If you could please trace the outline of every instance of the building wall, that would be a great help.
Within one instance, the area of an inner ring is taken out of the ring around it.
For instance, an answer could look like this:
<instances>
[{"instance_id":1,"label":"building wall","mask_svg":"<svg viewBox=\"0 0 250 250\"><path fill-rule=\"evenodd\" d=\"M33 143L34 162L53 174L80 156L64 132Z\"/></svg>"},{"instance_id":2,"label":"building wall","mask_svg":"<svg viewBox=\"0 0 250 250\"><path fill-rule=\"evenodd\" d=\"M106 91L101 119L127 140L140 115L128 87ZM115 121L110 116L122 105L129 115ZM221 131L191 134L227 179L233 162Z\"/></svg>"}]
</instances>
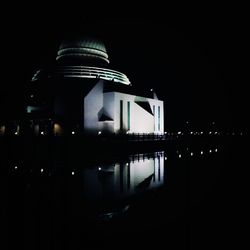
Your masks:
<instances>
[{"instance_id":1,"label":"building wall","mask_svg":"<svg viewBox=\"0 0 250 250\"><path fill-rule=\"evenodd\" d=\"M155 116L149 113L140 106L134 101L137 96L126 94L116 92L114 100L114 132L119 133L122 127L124 132L133 133L164 133L164 118L163 101L158 100L154 99L146 98L150 105L152 112L153 110L153 105L155 105ZM130 129L128 129L128 102L130 102ZM123 123L121 127L121 122L120 115L121 117L120 103L121 99L123 102L123 106L122 119ZM160 128L159 130L158 123L158 107L160 107Z\"/></svg>"},{"instance_id":2,"label":"building wall","mask_svg":"<svg viewBox=\"0 0 250 250\"><path fill-rule=\"evenodd\" d=\"M116 92L111 92L103 93L103 82L101 79L87 95L84 100L84 128L86 132L98 133L98 131L113 133L164 133L164 118L163 101L159 101L161 100L139 97L133 95ZM148 102L152 112L154 111L154 115L150 113L134 101L140 99ZM103 114L111 120L102 121L98 121L102 114ZM128 112L128 104L129 102L130 112Z\"/></svg>"}]
</instances>

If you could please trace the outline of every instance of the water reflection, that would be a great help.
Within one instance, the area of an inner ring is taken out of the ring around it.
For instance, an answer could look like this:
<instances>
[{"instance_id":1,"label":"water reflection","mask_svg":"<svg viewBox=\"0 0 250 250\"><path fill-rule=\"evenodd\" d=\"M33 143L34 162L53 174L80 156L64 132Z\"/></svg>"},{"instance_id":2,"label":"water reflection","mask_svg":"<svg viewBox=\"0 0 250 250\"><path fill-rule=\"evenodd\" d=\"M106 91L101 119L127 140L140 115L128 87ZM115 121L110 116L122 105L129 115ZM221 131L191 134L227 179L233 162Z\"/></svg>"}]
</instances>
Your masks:
<instances>
[{"instance_id":1,"label":"water reflection","mask_svg":"<svg viewBox=\"0 0 250 250\"><path fill-rule=\"evenodd\" d=\"M156 152L149 154L139 154L130 156L125 160L118 162L102 164L89 168L84 168L83 171L84 195L89 200L93 200L97 202L110 201L128 197L132 195L138 194L147 190L158 187L164 184L164 151Z\"/></svg>"}]
</instances>

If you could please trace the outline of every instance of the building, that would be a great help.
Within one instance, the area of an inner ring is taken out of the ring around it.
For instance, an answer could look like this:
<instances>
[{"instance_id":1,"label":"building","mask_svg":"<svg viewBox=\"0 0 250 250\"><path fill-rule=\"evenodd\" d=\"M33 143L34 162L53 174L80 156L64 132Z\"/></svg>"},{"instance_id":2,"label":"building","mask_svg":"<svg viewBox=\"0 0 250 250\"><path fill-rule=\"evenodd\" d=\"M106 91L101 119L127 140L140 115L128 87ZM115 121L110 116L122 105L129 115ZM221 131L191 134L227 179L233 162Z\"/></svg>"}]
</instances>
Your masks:
<instances>
[{"instance_id":1,"label":"building","mask_svg":"<svg viewBox=\"0 0 250 250\"><path fill-rule=\"evenodd\" d=\"M55 65L38 70L34 75L29 85L26 102L26 129L36 134L57 134L55 135L83 133L96 135L101 134L153 133L158 134L164 133L164 112L163 101L159 100L153 91L148 91L148 93L141 95L135 92L131 83L125 74L109 68L109 58L105 47L103 43L96 39L90 38L82 38L63 42L58 50Z\"/></svg>"}]
</instances>

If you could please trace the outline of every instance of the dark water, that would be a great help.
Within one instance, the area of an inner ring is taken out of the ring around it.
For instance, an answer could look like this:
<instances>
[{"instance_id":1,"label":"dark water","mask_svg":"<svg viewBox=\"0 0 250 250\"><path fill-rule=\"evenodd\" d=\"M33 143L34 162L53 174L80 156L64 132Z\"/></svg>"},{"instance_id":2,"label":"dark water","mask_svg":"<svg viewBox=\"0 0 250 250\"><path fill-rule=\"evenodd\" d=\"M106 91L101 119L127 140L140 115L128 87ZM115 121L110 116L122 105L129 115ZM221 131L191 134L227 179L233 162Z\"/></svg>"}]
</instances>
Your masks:
<instances>
[{"instance_id":1,"label":"dark water","mask_svg":"<svg viewBox=\"0 0 250 250\"><path fill-rule=\"evenodd\" d=\"M246 138L240 137L229 137L218 140L180 141L170 142L154 151L116 155L111 154L107 157L99 157L98 153L87 155L84 150L76 156L71 152L66 156L53 150L49 158L47 152L52 149L37 147L29 159L23 158L24 150L10 152L10 146L7 153L4 143L1 151L6 153L1 156L2 171L1 184L1 204L3 244L7 244L9 249L98 249L143 248L148 246L152 248L187 249L225 249L230 246L239 247L244 241L246 234L243 228L246 212L248 196L245 179L245 170L249 165L247 158Z\"/></svg>"}]
</instances>

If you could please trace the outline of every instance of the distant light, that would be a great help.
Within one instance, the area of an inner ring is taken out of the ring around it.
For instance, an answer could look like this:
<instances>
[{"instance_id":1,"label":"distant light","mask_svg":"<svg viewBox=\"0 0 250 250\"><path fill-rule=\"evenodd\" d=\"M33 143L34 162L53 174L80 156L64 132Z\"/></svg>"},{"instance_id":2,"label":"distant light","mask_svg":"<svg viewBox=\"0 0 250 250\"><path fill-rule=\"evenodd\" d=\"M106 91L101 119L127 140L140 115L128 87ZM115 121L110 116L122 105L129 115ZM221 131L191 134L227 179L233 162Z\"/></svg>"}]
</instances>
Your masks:
<instances>
[{"instance_id":1,"label":"distant light","mask_svg":"<svg viewBox=\"0 0 250 250\"><path fill-rule=\"evenodd\" d=\"M241 131L240 135L242 136L243 134Z\"/></svg>"},{"instance_id":2,"label":"distant light","mask_svg":"<svg viewBox=\"0 0 250 250\"><path fill-rule=\"evenodd\" d=\"M186 124L189 124L189 121L186 121Z\"/></svg>"},{"instance_id":3,"label":"distant light","mask_svg":"<svg viewBox=\"0 0 250 250\"><path fill-rule=\"evenodd\" d=\"M44 133L45 132L41 131L41 135L44 135Z\"/></svg>"},{"instance_id":4,"label":"distant light","mask_svg":"<svg viewBox=\"0 0 250 250\"><path fill-rule=\"evenodd\" d=\"M212 134L211 130L209 133L210 134Z\"/></svg>"},{"instance_id":5,"label":"distant light","mask_svg":"<svg viewBox=\"0 0 250 250\"><path fill-rule=\"evenodd\" d=\"M201 156L203 153L203 151L201 151Z\"/></svg>"},{"instance_id":6,"label":"distant light","mask_svg":"<svg viewBox=\"0 0 250 250\"><path fill-rule=\"evenodd\" d=\"M164 134L167 134L167 132L164 132Z\"/></svg>"},{"instance_id":7,"label":"distant light","mask_svg":"<svg viewBox=\"0 0 250 250\"><path fill-rule=\"evenodd\" d=\"M217 133L218 132L213 133L216 135Z\"/></svg>"},{"instance_id":8,"label":"distant light","mask_svg":"<svg viewBox=\"0 0 250 250\"><path fill-rule=\"evenodd\" d=\"M200 133L202 136L203 132L203 131L201 131Z\"/></svg>"},{"instance_id":9,"label":"distant light","mask_svg":"<svg viewBox=\"0 0 250 250\"><path fill-rule=\"evenodd\" d=\"M181 155L181 154L179 154L179 158L183 157Z\"/></svg>"},{"instance_id":10,"label":"distant light","mask_svg":"<svg viewBox=\"0 0 250 250\"><path fill-rule=\"evenodd\" d=\"M212 122L213 126L215 123L216 122Z\"/></svg>"},{"instance_id":11,"label":"distant light","mask_svg":"<svg viewBox=\"0 0 250 250\"><path fill-rule=\"evenodd\" d=\"M32 94L29 96L32 98L35 96Z\"/></svg>"},{"instance_id":12,"label":"distant light","mask_svg":"<svg viewBox=\"0 0 250 250\"><path fill-rule=\"evenodd\" d=\"M163 159L167 160L167 156Z\"/></svg>"},{"instance_id":13,"label":"distant light","mask_svg":"<svg viewBox=\"0 0 250 250\"><path fill-rule=\"evenodd\" d=\"M75 173L73 170L71 174L74 175Z\"/></svg>"},{"instance_id":14,"label":"distant light","mask_svg":"<svg viewBox=\"0 0 250 250\"><path fill-rule=\"evenodd\" d=\"M187 146L186 150L188 151L189 149Z\"/></svg>"},{"instance_id":15,"label":"distant light","mask_svg":"<svg viewBox=\"0 0 250 250\"><path fill-rule=\"evenodd\" d=\"M215 153L216 152L219 150L215 149Z\"/></svg>"},{"instance_id":16,"label":"distant light","mask_svg":"<svg viewBox=\"0 0 250 250\"><path fill-rule=\"evenodd\" d=\"M100 131L98 131L98 135L99 135L103 132Z\"/></svg>"},{"instance_id":17,"label":"distant light","mask_svg":"<svg viewBox=\"0 0 250 250\"><path fill-rule=\"evenodd\" d=\"M150 91L152 92L153 90L151 87Z\"/></svg>"},{"instance_id":18,"label":"distant light","mask_svg":"<svg viewBox=\"0 0 250 250\"><path fill-rule=\"evenodd\" d=\"M74 135L75 133L75 131L72 131L71 134Z\"/></svg>"},{"instance_id":19,"label":"distant light","mask_svg":"<svg viewBox=\"0 0 250 250\"><path fill-rule=\"evenodd\" d=\"M98 167L99 172L101 169L101 167Z\"/></svg>"},{"instance_id":20,"label":"distant light","mask_svg":"<svg viewBox=\"0 0 250 250\"><path fill-rule=\"evenodd\" d=\"M191 152L190 155L193 156L193 152Z\"/></svg>"},{"instance_id":21,"label":"distant light","mask_svg":"<svg viewBox=\"0 0 250 250\"><path fill-rule=\"evenodd\" d=\"M181 134L181 131L179 131L178 134Z\"/></svg>"},{"instance_id":22,"label":"distant light","mask_svg":"<svg viewBox=\"0 0 250 250\"><path fill-rule=\"evenodd\" d=\"M13 168L17 169L19 167L16 166Z\"/></svg>"},{"instance_id":23,"label":"distant light","mask_svg":"<svg viewBox=\"0 0 250 250\"><path fill-rule=\"evenodd\" d=\"M212 150L209 150L209 153L212 153Z\"/></svg>"},{"instance_id":24,"label":"distant light","mask_svg":"<svg viewBox=\"0 0 250 250\"><path fill-rule=\"evenodd\" d=\"M18 132L16 130L15 135L18 135Z\"/></svg>"},{"instance_id":25,"label":"distant light","mask_svg":"<svg viewBox=\"0 0 250 250\"><path fill-rule=\"evenodd\" d=\"M190 132L190 134L193 134L193 132Z\"/></svg>"},{"instance_id":26,"label":"distant light","mask_svg":"<svg viewBox=\"0 0 250 250\"><path fill-rule=\"evenodd\" d=\"M126 166L129 166L129 163L126 163Z\"/></svg>"},{"instance_id":27,"label":"distant light","mask_svg":"<svg viewBox=\"0 0 250 250\"><path fill-rule=\"evenodd\" d=\"M41 172L42 173L44 171L42 167Z\"/></svg>"}]
</instances>

